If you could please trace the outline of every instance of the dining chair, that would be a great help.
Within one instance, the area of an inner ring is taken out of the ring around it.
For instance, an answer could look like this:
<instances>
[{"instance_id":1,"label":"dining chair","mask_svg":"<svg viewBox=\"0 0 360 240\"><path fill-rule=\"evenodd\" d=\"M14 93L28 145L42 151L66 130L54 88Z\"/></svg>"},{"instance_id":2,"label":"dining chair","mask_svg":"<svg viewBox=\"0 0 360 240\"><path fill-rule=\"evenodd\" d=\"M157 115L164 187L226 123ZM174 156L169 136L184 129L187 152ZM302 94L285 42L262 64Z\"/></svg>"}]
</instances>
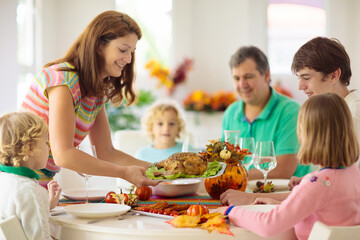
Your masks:
<instances>
[{"instance_id":1,"label":"dining chair","mask_svg":"<svg viewBox=\"0 0 360 240\"><path fill-rule=\"evenodd\" d=\"M147 137L141 130L120 130L115 132L113 137L114 142L114 146L115 148L124 152L132 156L136 154L137 150L143 147L147 146L151 144L150 140Z\"/></svg>"},{"instance_id":2,"label":"dining chair","mask_svg":"<svg viewBox=\"0 0 360 240\"><path fill-rule=\"evenodd\" d=\"M25 234L21 224L18 218L14 215L4 220L0 221L0 239L9 240L27 240L27 238Z\"/></svg>"},{"instance_id":3,"label":"dining chair","mask_svg":"<svg viewBox=\"0 0 360 240\"><path fill-rule=\"evenodd\" d=\"M147 137L141 130L120 130L115 132L113 138L114 146L115 148L124 152L132 156L135 156L136 152L141 148L147 146L151 144L150 140ZM132 185L132 184L125 180L117 177L116 181L116 185L118 188L125 189L131 189Z\"/></svg>"},{"instance_id":4,"label":"dining chair","mask_svg":"<svg viewBox=\"0 0 360 240\"><path fill-rule=\"evenodd\" d=\"M360 233L360 225L352 226L329 226L321 222L317 221L314 225L311 232L309 237L308 240L331 240L348 239L346 240L355 239L359 239Z\"/></svg>"}]
</instances>

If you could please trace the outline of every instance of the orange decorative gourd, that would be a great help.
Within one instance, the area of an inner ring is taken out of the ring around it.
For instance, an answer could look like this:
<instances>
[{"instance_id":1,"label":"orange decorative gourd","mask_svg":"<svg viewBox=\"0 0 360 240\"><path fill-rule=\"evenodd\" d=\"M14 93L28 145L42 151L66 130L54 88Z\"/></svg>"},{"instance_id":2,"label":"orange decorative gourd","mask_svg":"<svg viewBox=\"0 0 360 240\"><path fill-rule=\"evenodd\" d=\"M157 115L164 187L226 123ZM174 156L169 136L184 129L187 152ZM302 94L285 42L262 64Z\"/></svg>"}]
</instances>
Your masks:
<instances>
[{"instance_id":1,"label":"orange decorative gourd","mask_svg":"<svg viewBox=\"0 0 360 240\"><path fill-rule=\"evenodd\" d=\"M197 204L198 205L193 205L188 208L187 211L187 215L190 216L199 216L197 215L201 216L205 214L208 214L209 212L208 208L206 206Z\"/></svg>"},{"instance_id":2,"label":"orange decorative gourd","mask_svg":"<svg viewBox=\"0 0 360 240\"><path fill-rule=\"evenodd\" d=\"M225 170L223 174L217 177L205 179L204 184L205 182L205 187L209 195L214 199L220 199L220 195L224 192L229 189L233 189L243 191L245 191L247 184L247 174L245 168L239 163L231 162L226 164L227 165Z\"/></svg>"}]
</instances>

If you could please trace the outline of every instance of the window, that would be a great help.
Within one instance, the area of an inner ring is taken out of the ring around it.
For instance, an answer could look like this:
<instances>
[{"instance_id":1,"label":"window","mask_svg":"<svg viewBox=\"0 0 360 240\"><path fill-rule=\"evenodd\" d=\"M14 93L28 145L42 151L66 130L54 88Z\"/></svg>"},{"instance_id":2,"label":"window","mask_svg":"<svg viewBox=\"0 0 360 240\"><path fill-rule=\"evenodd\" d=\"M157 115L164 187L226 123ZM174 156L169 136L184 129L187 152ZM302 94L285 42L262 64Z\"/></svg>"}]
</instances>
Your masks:
<instances>
[{"instance_id":1,"label":"window","mask_svg":"<svg viewBox=\"0 0 360 240\"><path fill-rule=\"evenodd\" d=\"M137 44L136 57L137 67L138 65L137 74L145 76L144 74L148 75L148 73L144 67L147 61L153 58L168 66L171 58L172 28L172 21L171 16L172 4L172 0L116 0L116 7L117 11L124 12L134 19L139 25L142 31L143 37Z\"/></svg>"},{"instance_id":2,"label":"window","mask_svg":"<svg viewBox=\"0 0 360 240\"><path fill-rule=\"evenodd\" d=\"M17 35L18 33L17 42L17 54L18 64L20 69L20 73L18 81L17 92L17 106L19 107L28 90L30 83L34 77L36 71L36 67L35 65L36 61L34 51L35 53L35 13L34 0L19 0L17 8Z\"/></svg>"},{"instance_id":3,"label":"window","mask_svg":"<svg viewBox=\"0 0 360 240\"><path fill-rule=\"evenodd\" d=\"M326 28L326 14L324 8L324 0L269 0L268 11L268 55L271 67L271 72L274 74L291 74L291 67L292 59L296 51L307 41L317 36L324 36Z\"/></svg>"}]
</instances>

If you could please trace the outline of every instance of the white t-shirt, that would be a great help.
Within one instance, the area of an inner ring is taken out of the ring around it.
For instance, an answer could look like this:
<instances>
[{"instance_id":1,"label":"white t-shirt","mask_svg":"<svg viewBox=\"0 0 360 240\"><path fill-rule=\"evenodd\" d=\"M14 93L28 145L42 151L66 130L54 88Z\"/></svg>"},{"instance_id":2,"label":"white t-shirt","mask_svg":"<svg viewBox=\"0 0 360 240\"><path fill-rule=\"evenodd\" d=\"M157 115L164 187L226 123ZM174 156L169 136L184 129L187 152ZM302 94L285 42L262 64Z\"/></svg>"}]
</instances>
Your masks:
<instances>
[{"instance_id":1,"label":"white t-shirt","mask_svg":"<svg viewBox=\"0 0 360 240\"><path fill-rule=\"evenodd\" d=\"M352 117L356 134L359 143L360 145L360 91L358 90L351 90L350 92L344 99L346 102L350 110ZM360 159L356 162L359 164Z\"/></svg>"},{"instance_id":2,"label":"white t-shirt","mask_svg":"<svg viewBox=\"0 0 360 240\"><path fill-rule=\"evenodd\" d=\"M29 240L35 240L52 239L51 237L49 225L49 215L50 211L49 198L47 190L39 185L35 179L4 172L0 172L0 219L6 219L11 216L16 215L20 221L26 235Z\"/></svg>"}]
</instances>

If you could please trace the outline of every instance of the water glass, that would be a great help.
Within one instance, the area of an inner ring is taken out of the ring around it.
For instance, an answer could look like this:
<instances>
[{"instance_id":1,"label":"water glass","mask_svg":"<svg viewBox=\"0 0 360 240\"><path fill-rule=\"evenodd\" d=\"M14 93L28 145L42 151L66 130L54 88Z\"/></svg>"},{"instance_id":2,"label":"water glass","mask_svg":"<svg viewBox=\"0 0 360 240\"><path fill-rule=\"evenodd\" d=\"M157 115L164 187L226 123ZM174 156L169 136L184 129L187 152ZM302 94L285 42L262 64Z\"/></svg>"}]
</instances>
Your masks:
<instances>
[{"instance_id":1,"label":"water glass","mask_svg":"<svg viewBox=\"0 0 360 240\"><path fill-rule=\"evenodd\" d=\"M272 141L258 141L256 145L255 153L254 166L264 174L264 183L266 186L267 174L277 166L276 156L275 154L274 145Z\"/></svg>"},{"instance_id":2,"label":"water glass","mask_svg":"<svg viewBox=\"0 0 360 240\"><path fill-rule=\"evenodd\" d=\"M182 152L189 152L198 153L202 151L202 148L200 144L200 140L199 137L191 134L188 134L184 139L182 148Z\"/></svg>"},{"instance_id":3,"label":"water glass","mask_svg":"<svg viewBox=\"0 0 360 240\"><path fill-rule=\"evenodd\" d=\"M76 148L84 152L97 158L96 150L95 145L80 145ZM85 203L89 203L88 198L88 188L89 178L92 176L90 175L78 172L77 173L84 178L85 182Z\"/></svg>"},{"instance_id":4,"label":"water glass","mask_svg":"<svg viewBox=\"0 0 360 240\"><path fill-rule=\"evenodd\" d=\"M225 141L235 145L233 146L235 146L239 145L239 142L240 130L224 130L224 133Z\"/></svg>"},{"instance_id":5,"label":"water glass","mask_svg":"<svg viewBox=\"0 0 360 240\"><path fill-rule=\"evenodd\" d=\"M242 161L242 163L248 173L250 167L253 162L255 155L255 142L253 137L243 137L239 139L239 147L242 149L246 149L248 150L248 154L246 155Z\"/></svg>"}]
</instances>

